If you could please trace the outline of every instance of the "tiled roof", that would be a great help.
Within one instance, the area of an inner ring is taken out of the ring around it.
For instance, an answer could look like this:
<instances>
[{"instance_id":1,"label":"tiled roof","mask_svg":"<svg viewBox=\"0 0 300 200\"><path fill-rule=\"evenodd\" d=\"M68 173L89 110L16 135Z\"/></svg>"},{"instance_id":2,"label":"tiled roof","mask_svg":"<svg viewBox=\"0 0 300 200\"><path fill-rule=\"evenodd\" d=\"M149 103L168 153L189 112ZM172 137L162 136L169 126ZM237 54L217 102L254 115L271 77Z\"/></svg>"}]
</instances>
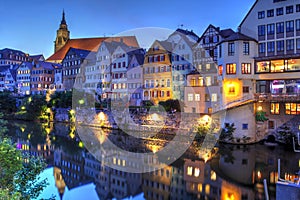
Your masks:
<instances>
[{"instance_id":1,"label":"tiled roof","mask_svg":"<svg viewBox=\"0 0 300 200\"><path fill-rule=\"evenodd\" d=\"M240 40L247 41L256 41L256 40L250 37L238 32L236 32L232 34L228 37L226 38L221 42L227 42Z\"/></svg>"},{"instance_id":2,"label":"tiled roof","mask_svg":"<svg viewBox=\"0 0 300 200\"><path fill-rule=\"evenodd\" d=\"M229 28L230 29L226 29L220 30L220 35L224 38L226 38L235 33L234 32L233 30Z\"/></svg>"},{"instance_id":3,"label":"tiled roof","mask_svg":"<svg viewBox=\"0 0 300 200\"><path fill-rule=\"evenodd\" d=\"M68 40L66 44L59 50L47 59L49 61L61 61L65 56L70 47L76 48L77 49L81 49L96 52L103 41L111 42L112 41L117 41L121 42L122 41L126 44L130 46L134 46L138 47L138 43L135 36L123 36L121 37L108 37L94 38L90 38L72 39Z\"/></svg>"}]
</instances>

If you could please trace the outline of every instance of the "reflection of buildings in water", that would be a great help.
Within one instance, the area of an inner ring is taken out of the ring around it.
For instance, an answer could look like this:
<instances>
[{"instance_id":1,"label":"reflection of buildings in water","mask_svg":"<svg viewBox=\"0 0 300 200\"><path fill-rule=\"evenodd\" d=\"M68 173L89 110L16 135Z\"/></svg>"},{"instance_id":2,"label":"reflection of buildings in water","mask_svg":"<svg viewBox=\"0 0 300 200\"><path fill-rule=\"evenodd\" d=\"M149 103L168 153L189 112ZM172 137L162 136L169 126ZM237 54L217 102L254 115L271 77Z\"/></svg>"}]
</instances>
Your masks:
<instances>
[{"instance_id":1,"label":"reflection of buildings in water","mask_svg":"<svg viewBox=\"0 0 300 200\"><path fill-rule=\"evenodd\" d=\"M114 197L118 199L127 197L135 195L141 192L140 185L141 187L141 174L137 173L129 173L110 168L102 164L102 162L95 159L92 154L86 152L85 157L85 165L84 167L85 175L93 179L96 185L96 191L100 198L101 199L106 199Z\"/></svg>"},{"instance_id":2,"label":"reflection of buildings in water","mask_svg":"<svg viewBox=\"0 0 300 200\"><path fill-rule=\"evenodd\" d=\"M210 164L205 162L204 160L195 160L185 159L184 168L184 179L186 182L186 190L191 193L195 194L198 198L205 198L220 199L221 181L217 176L215 171L214 171L210 168Z\"/></svg>"},{"instance_id":3,"label":"reflection of buildings in water","mask_svg":"<svg viewBox=\"0 0 300 200\"><path fill-rule=\"evenodd\" d=\"M182 199L186 200L191 199L195 199L194 195L190 193L186 190L186 183L184 179L184 161L181 159L172 164L172 177L170 193L170 199Z\"/></svg>"},{"instance_id":4,"label":"reflection of buildings in water","mask_svg":"<svg viewBox=\"0 0 300 200\"><path fill-rule=\"evenodd\" d=\"M55 185L59 193L60 197L61 200L63 196L63 193L64 195L66 185L63 178L61 173L61 169L57 167L54 167L53 170L54 177L55 181Z\"/></svg>"},{"instance_id":5,"label":"reflection of buildings in water","mask_svg":"<svg viewBox=\"0 0 300 200\"><path fill-rule=\"evenodd\" d=\"M171 166L166 166L166 167L159 169L155 171L143 174L143 184L142 189L144 193L144 197L147 199L169 199L170 195L170 191L171 185L172 175L173 171Z\"/></svg>"},{"instance_id":6,"label":"reflection of buildings in water","mask_svg":"<svg viewBox=\"0 0 300 200\"><path fill-rule=\"evenodd\" d=\"M255 199L255 196L252 187L247 187L237 186L236 184L232 183L229 182L223 179L222 181L221 190L221 198L219 199L230 200L234 200Z\"/></svg>"},{"instance_id":7,"label":"reflection of buildings in water","mask_svg":"<svg viewBox=\"0 0 300 200\"><path fill-rule=\"evenodd\" d=\"M56 166L61 168L61 173L68 188L71 189L76 187L87 183L90 181L87 177L84 172L84 152L82 151L76 152L72 152L70 153L62 151L59 148L55 150L55 164L60 164Z\"/></svg>"}]
</instances>

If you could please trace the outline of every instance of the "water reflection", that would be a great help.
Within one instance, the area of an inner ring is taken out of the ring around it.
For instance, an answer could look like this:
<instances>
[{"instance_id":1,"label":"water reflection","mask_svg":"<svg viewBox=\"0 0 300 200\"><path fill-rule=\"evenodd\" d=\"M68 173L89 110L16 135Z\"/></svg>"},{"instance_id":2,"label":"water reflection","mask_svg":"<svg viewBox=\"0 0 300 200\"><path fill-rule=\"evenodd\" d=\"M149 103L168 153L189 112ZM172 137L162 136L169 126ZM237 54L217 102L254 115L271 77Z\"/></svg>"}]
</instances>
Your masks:
<instances>
[{"instance_id":1,"label":"water reflection","mask_svg":"<svg viewBox=\"0 0 300 200\"><path fill-rule=\"evenodd\" d=\"M86 135L90 144L84 145L102 152L95 156L82 146L81 142L74 129L64 124L37 124L21 122L11 122L9 126L10 134L14 138L18 148L36 155L43 156L47 160L49 167L53 167L53 174L56 190L52 193L59 193L58 199L63 199L66 191L78 189L88 184L93 183L99 199L104 199L133 197L142 194L145 199L220 199L228 200L233 199L264 199L263 179L268 180L270 199L275 199L276 190L275 183L278 177L277 170L277 159L281 158L281 177L288 177L298 171L300 160L296 153L284 150L281 146L272 149L258 144L249 146L220 145L203 158L199 158L199 152L192 148L179 159L170 165L164 165L159 160L143 158L138 153L136 157L126 157L114 154L114 151L101 151L102 145L108 140L113 141L116 145L123 144L125 150L133 151L141 146L151 153L162 146L152 141L138 145L127 136L117 133L95 131ZM133 169L139 169L146 166L138 163L146 163L157 170L146 173L135 173L125 172L116 168L129 167ZM104 164L109 161L116 166L112 169Z\"/></svg>"}]
</instances>

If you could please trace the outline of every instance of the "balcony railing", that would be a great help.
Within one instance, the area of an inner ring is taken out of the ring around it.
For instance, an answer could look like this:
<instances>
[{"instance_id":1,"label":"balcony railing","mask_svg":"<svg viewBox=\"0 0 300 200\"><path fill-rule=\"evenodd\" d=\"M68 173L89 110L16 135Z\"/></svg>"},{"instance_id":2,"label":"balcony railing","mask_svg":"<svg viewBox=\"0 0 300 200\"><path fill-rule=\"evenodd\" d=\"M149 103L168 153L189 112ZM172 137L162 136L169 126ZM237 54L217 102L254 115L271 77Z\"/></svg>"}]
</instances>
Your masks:
<instances>
[{"instance_id":1,"label":"balcony railing","mask_svg":"<svg viewBox=\"0 0 300 200\"><path fill-rule=\"evenodd\" d=\"M270 101L279 102L291 102L300 101L300 94L280 94L262 93L257 93L255 94L254 95L255 101L270 102Z\"/></svg>"}]
</instances>

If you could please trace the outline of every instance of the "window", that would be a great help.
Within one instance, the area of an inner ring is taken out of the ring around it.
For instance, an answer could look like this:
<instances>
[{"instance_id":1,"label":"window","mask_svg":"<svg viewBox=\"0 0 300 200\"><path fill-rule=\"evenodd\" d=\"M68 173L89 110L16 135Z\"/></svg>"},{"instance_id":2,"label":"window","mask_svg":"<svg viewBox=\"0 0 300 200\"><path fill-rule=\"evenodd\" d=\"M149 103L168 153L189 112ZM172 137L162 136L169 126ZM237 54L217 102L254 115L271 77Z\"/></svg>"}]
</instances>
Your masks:
<instances>
[{"instance_id":1,"label":"window","mask_svg":"<svg viewBox=\"0 0 300 200\"><path fill-rule=\"evenodd\" d=\"M226 64L226 74L236 74L236 64L232 63L230 64Z\"/></svg>"},{"instance_id":2,"label":"window","mask_svg":"<svg viewBox=\"0 0 300 200\"><path fill-rule=\"evenodd\" d=\"M275 128L275 124L274 121L269 120L268 123L268 128L270 129L274 129Z\"/></svg>"},{"instance_id":3,"label":"window","mask_svg":"<svg viewBox=\"0 0 300 200\"><path fill-rule=\"evenodd\" d=\"M296 46L297 50L300 50L300 38L296 39Z\"/></svg>"},{"instance_id":4,"label":"window","mask_svg":"<svg viewBox=\"0 0 300 200\"><path fill-rule=\"evenodd\" d=\"M223 67L224 66L220 65L218 67L218 75L222 76L223 72Z\"/></svg>"},{"instance_id":5,"label":"window","mask_svg":"<svg viewBox=\"0 0 300 200\"><path fill-rule=\"evenodd\" d=\"M283 15L283 7L279 8L277 8L276 11L277 16Z\"/></svg>"},{"instance_id":6,"label":"window","mask_svg":"<svg viewBox=\"0 0 300 200\"><path fill-rule=\"evenodd\" d=\"M212 93L211 96L211 101L213 102L217 102L217 94L216 93Z\"/></svg>"},{"instance_id":7,"label":"window","mask_svg":"<svg viewBox=\"0 0 300 200\"><path fill-rule=\"evenodd\" d=\"M264 36L265 34L265 25L259 25L258 28L258 36Z\"/></svg>"},{"instance_id":8,"label":"window","mask_svg":"<svg viewBox=\"0 0 300 200\"><path fill-rule=\"evenodd\" d=\"M267 34L269 35L273 35L274 34L274 30L275 28L274 24L268 24L267 27Z\"/></svg>"},{"instance_id":9,"label":"window","mask_svg":"<svg viewBox=\"0 0 300 200\"><path fill-rule=\"evenodd\" d=\"M299 115L300 113L300 103L285 103L285 114L288 115Z\"/></svg>"},{"instance_id":10,"label":"window","mask_svg":"<svg viewBox=\"0 0 300 200\"><path fill-rule=\"evenodd\" d=\"M265 43L259 43L259 53L265 53L266 49L266 47Z\"/></svg>"},{"instance_id":11,"label":"window","mask_svg":"<svg viewBox=\"0 0 300 200\"><path fill-rule=\"evenodd\" d=\"M248 124L244 123L246 124L242 124L242 129L244 130L248 130Z\"/></svg>"},{"instance_id":12,"label":"window","mask_svg":"<svg viewBox=\"0 0 300 200\"><path fill-rule=\"evenodd\" d=\"M228 42L228 56L233 56L235 52L235 47L234 42L230 42L229 44Z\"/></svg>"},{"instance_id":13,"label":"window","mask_svg":"<svg viewBox=\"0 0 300 200\"><path fill-rule=\"evenodd\" d=\"M275 47L275 43L273 40L272 42L268 42L267 45L268 52L274 52Z\"/></svg>"},{"instance_id":14,"label":"window","mask_svg":"<svg viewBox=\"0 0 300 200\"><path fill-rule=\"evenodd\" d=\"M209 75L207 78L206 76L206 86L211 86L212 83L211 78Z\"/></svg>"},{"instance_id":15,"label":"window","mask_svg":"<svg viewBox=\"0 0 300 200\"><path fill-rule=\"evenodd\" d=\"M243 86L243 93L249 93L249 86Z\"/></svg>"},{"instance_id":16,"label":"window","mask_svg":"<svg viewBox=\"0 0 300 200\"><path fill-rule=\"evenodd\" d=\"M200 101L200 94L195 94L195 101Z\"/></svg>"},{"instance_id":17,"label":"window","mask_svg":"<svg viewBox=\"0 0 300 200\"><path fill-rule=\"evenodd\" d=\"M290 40L286 40L286 47L287 51L295 50L294 49L294 39L288 39Z\"/></svg>"},{"instance_id":18,"label":"window","mask_svg":"<svg viewBox=\"0 0 300 200\"><path fill-rule=\"evenodd\" d=\"M222 56L222 44L220 44L219 47L219 58L223 57Z\"/></svg>"},{"instance_id":19,"label":"window","mask_svg":"<svg viewBox=\"0 0 300 200\"><path fill-rule=\"evenodd\" d=\"M208 102L210 101L210 95L209 94L205 94L205 101Z\"/></svg>"},{"instance_id":20,"label":"window","mask_svg":"<svg viewBox=\"0 0 300 200\"><path fill-rule=\"evenodd\" d=\"M193 95L194 94L190 93L188 95L188 101L193 101Z\"/></svg>"},{"instance_id":21,"label":"window","mask_svg":"<svg viewBox=\"0 0 300 200\"><path fill-rule=\"evenodd\" d=\"M300 31L300 19L298 19L295 21L296 31Z\"/></svg>"},{"instance_id":22,"label":"window","mask_svg":"<svg viewBox=\"0 0 300 200\"><path fill-rule=\"evenodd\" d=\"M286 24L286 32L293 32L294 30L294 21L287 21Z\"/></svg>"},{"instance_id":23,"label":"window","mask_svg":"<svg viewBox=\"0 0 300 200\"><path fill-rule=\"evenodd\" d=\"M300 4L297 4L296 7L296 12L300 12Z\"/></svg>"},{"instance_id":24,"label":"window","mask_svg":"<svg viewBox=\"0 0 300 200\"><path fill-rule=\"evenodd\" d=\"M241 68L241 70L242 74L251 74L251 63L242 63Z\"/></svg>"},{"instance_id":25,"label":"window","mask_svg":"<svg viewBox=\"0 0 300 200\"><path fill-rule=\"evenodd\" d=\"M293 13L293 5L289 6L287 6L286 9L286 14L290 14Z\"/></svg>"},{"instance_id":26,"label":"window","mask_svg":"<svg viewBox=\"0 0 300 200\"><path fill-rule=\"evenodd\" d=\"M281 52L284 51L284 40L280 40L282 41L278 41L276 42L277 48L277 52Z\"/></svg>"},{"instance_id":27,"label":"window","mask_svg":"<svg viewBox=\"0 0 300 200\"><path fill-rule=\"evenodd\" d=\"M249 53L250 50L249 49L249 42L243 42L243 54L245 55L249 55L250 51Z\"/></svg>"},{"instance_id":28,"label":"window","mask_svg":"<svg viewBox=\"0 0 300 200\"><path fill-rule=\"evenodd\" d=\"M265 11L262 11L258 12L258 19L262 19L265 18Z\"/></svg>"},{"instance_id":29,"label":"window","mask_svg":"<svg viewBox=\"0 0 300 200\"><path fill-rule=\"evenodd\" d=\"M271 103L270 109L270 113L274 115L279 115L280 113L280 108L279 103Z\"/></svg>"},{"instance_id":30,"label":"window","mask_svg":"<svg viewBox=\"0 0 300 200\"><path fill-rule=\"evenodd\" d=\"M267 17L273 17L274 15L274 9L270 9L272 10L267 10Z\"/></svg>"}]
</instances>

